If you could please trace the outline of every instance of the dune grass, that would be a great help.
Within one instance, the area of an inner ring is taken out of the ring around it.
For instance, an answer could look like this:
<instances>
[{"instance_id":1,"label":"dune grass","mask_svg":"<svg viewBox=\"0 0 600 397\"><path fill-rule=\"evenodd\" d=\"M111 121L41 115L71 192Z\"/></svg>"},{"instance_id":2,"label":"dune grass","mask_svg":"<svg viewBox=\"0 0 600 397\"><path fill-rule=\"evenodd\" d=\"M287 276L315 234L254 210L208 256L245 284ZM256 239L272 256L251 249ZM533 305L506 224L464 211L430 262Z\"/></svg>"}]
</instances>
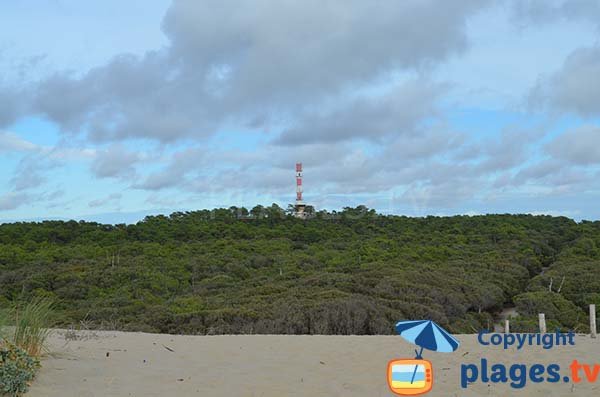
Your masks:
<instances>
[{"instance_id":1,"label":"dune grass","mask_svg":"<svg viewBox=\"0 0 600 397\"><path fill-rule=\"evenodd\" d=\"M34 298L29 301L22 303L15 304L11 309L0 314L0 320L1 336L27 352L31 357L40 357L44 351L46 341L51 332L50 328L53 324L55 316L54 303L51 299L45 298Z\"/></svg>"},{"instance_id":2,"label":"dune grass","mask_svg":"<svg viewBox=\"0 0 600 397\"><path fill-rule=\"evenodd\" d=\"M0 343L10 338L12 327L10 327L11 323L11 314L12 310L5 308L0 308Z\"/></svg>"}]
</instances>

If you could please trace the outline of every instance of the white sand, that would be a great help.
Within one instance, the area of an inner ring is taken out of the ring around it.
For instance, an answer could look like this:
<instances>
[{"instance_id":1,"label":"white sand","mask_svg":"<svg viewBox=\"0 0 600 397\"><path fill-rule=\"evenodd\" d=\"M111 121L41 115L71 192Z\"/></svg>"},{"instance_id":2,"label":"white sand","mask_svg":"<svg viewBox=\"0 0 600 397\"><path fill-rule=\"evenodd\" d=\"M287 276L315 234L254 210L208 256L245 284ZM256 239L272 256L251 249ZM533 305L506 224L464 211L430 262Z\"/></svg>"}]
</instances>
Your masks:
<instances>
[{"instance_id":1,"label":"white sand","mask_svg":"<svg viewBox=\"0 0 600 397\"><path fill-rule=\"evenodd\" d=\"M99 332L96 336L68 342L58 331L50 340L51 354L43 360L43 367L27 395L32 397L151 396L274 396L393 396L386 386L386 367L389 360L395 358L413 358L414 347L398 336L179 336L137 333ZM458 351L450 354L425 352L424 357L434 363L434 389L427 396L585 396L600 395L600 376L597 384L581 383L528 383L524 389L516 390L505 384L484 384L480 382L470 385L468 389L460 389L460 363L478 363L481 357L487 358L491 363L560 364L564 375L573 359L588 363L600 363L600 341L591 339L587 336L576 336L576 346L544 350L540 347L528 348L520 351L481 347L473 335L458 336L462 344Z\"/></svg>"}]
</instances>

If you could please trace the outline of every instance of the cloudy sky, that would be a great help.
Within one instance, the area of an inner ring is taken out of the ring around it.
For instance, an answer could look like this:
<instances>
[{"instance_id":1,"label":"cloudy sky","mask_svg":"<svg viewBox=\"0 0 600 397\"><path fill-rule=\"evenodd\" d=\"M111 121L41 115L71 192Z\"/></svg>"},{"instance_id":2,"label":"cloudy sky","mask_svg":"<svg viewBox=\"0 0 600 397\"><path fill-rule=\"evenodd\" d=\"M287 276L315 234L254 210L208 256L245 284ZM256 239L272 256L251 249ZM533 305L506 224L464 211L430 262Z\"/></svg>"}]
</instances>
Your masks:
<instances>
[{"instance_id":1,"label":"cloudy sky","mask_svg":"<svg viewBox=\"0 0 600 397\"><path fill-rule=\"evenodd\" d=\"M305 200L321 210L364 204L381 212L421 216L490 213L544 213L580 219L600 219L600 1L421 0L389 1L336 0L270 1L165 1L0 0L0 220L55 218L97 219L106 222L130 222L150 213L275 202L285 206L294 201L294 162L305 163Z\"/></svg>"}]
</instances>

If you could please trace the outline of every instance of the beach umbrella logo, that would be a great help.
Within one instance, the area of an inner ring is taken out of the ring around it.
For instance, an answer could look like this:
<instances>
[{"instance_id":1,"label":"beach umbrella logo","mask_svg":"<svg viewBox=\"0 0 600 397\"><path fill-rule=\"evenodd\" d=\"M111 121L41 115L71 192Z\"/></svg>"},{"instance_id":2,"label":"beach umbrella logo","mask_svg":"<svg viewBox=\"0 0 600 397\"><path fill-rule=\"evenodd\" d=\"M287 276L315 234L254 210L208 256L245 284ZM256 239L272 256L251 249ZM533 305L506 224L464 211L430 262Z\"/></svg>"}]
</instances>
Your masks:
<instances>
[{"instance_id":1,"label":"beach umbrella logo","mask_svg":"<svg viewBox=\"0 0 600 397\"><path fill-rule=\"evenodd\" d=\"M423 349L448 353L457 350L461 343L448 332L431 320L417 320L415 321L400 321L395 326L396 330L404 339L420 348L420 350L415 350L416 355L414 359L395 359L388 362L387 373L388 386L393 393L403 396L420 395L428 392L432 389L434 376L431 362L422 358Z\"/></svg>"}]
</instances>

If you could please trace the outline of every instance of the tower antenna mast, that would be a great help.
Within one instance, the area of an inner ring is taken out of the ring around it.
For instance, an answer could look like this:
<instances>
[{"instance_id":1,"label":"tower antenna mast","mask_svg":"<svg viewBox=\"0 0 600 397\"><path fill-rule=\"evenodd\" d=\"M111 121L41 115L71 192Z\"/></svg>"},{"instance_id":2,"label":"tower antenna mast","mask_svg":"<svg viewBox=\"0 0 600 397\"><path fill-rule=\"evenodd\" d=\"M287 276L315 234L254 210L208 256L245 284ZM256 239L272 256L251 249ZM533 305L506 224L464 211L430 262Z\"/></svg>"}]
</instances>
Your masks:
<instances>
[{"instance_id":1,"label":"tower antenna mast","mask_svg":"<svg viewBox=\"0 0 600 397\"><path fill-rule=\"evenodd\" d=\"M296 165L296 193L295 214L296 218L305 218L306 216L305 209L306 205L303 201L303 187L302 183L303 175L302 163L298 162Z\"/></svg>"}]
</instances>

